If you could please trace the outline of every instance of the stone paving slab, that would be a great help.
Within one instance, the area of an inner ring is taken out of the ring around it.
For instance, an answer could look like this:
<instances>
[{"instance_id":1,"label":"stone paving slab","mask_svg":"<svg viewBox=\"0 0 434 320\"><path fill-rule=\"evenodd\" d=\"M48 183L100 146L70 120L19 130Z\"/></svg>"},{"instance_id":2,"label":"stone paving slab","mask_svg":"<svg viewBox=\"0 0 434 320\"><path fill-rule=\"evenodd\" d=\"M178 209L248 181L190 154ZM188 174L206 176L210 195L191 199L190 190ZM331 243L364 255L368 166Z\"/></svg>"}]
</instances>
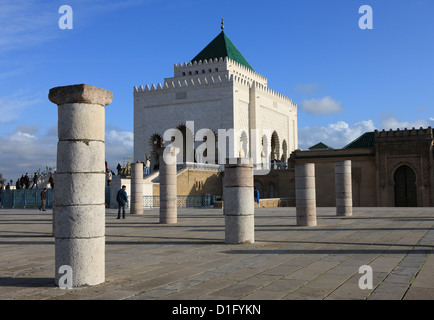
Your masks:
<instances>
[{"instance_id":1,"label":"stone paving slab","mask_svg":"<svg viewBox=\"0 0 434 320\"><path fill-rule=\"evenodd\" d=\"M0 300L232 300L379 300L434 299L434 258L432 254L434 246L434 208L353 208L353 217L336 217L334 208L317 208L318 227L296 227L295 208L255 208L255 244L228 245L224 243L224 217L221 209L179 209L177 225L160 225L158 210L146 210L144 215L128 215L125 220L116 220L116 210L106 209L106 282L93 287L84 287L65 290L54 286L54 239L52 235L51 210L44 213L31 209L0 209ZM361 265L369 265L373 272L373 288L364 289L359 288L359 279L364 275L358 272Z\"/></svg>"}]
</instances>

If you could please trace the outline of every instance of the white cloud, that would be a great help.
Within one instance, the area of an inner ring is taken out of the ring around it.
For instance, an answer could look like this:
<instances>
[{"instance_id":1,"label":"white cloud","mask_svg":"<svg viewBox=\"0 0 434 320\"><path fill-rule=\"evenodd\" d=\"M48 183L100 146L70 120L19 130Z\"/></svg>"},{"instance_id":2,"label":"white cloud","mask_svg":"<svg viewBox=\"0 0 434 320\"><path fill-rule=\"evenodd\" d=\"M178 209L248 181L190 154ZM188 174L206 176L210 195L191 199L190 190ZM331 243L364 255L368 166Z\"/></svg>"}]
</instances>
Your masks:
<instances>
[{"instance_id":1,"label":"white cloud","mask_svg":"<svg viewBox=\"0 0 434 320\"><path fill-rule=\"evenodd\" d=\"M421 127L425 128L429 126L433 127L434 125L434 118L430 118L427 120L418 120L410 122L411 121L402 121L398 120L395 116L391 115L389 116L383 116L382 124L381 125L381 129L390 130L390 129L395 130L399 128L400 129L405 129L405 128L409 129L413 128L413 127L417 129Z\"/></svg>"},{"instance_id":2,"label":"white cloud","mask_svg":"<svg viewBox=\"0 0 434 320\"><path fill-rule=\"evenodd\" d=\"M0 29L2 32L0 39L0 51L4 52L8 50L26 47L41 43L51 39L55 36L56 29L51 26L57 15L57 10L53 10L53 5L49 3L44 3L40 1L14 0L4 0L1 2L0 23Z\"/></svg>"},{"instance_id":3,"label":"white cloud","mask_svg":"<svg viewBox=\"0 0 434 320\"><path fill-rule=\"evenodd\" d=\"M322 142L331 147L337 149L343 147L366 132L370 132L376 130L372 120L357 122L351 126L347 123L343 121L339 121L328 125L329 126L317 126L300 128L298 133L299 145L300 149L306 149L320 142Z\"/></svg>"},{"instance_id":4,"label":"white cloud","mask_svg":"<svg viewBox=\"0 0 434 320\"><path fill-rule=\"evenodd\" d=\"M105 146L106 160L108 163L110 169L116 172L115 168L118 163L129 158L131 162L133 160L134 140L134 136L133 132L124 131L112 129L106 130L105 140Z\"/></svg>"},{"instance_id":5,"label":"white cloud","mask_svg":"<svg viewBox=\"0 0 434 320\"><path fill-rule=\"evenodd\" d=\"M18 177L27 172L32 173L36 171L40 168L43 169L47 166L55 168L57 160L57 145L58 139L56 131L56 126L45 128L42 133L36 126L20 125L16 129L14 133L5 137L0 137L0 172L7 181L12 180L15 182ZM132 161L134 140L132 132L111 129L106 132L105 151L106 149L106 160L109 164L110 169L114 170L118 162L121 162L129 156Z\"/></svg>"},{"instance_id":6,"label":"white cloud","mask_svg":"<svg viewBox=\"0 0 434 320\"><path fill-rule=\"evenodd\" d=\"M321 99L314 99L316 98L305 100L303 101L300 106L301 109L311 114L324 114L339 113L343 111L343 108L341 107L342 103L335 100L329 96L327 96Z\"/></svg>"},{"instance_id":7,"label":"white cloud","mask_svg":"<svg viewBox=\"0 0 434 320\"><path fill-rule=\"evenodd\" d=\"M34 104L38 103L42 101L41 99L33 96L27 96L22 92L18 92L6 96L0 97L0 123L9 122L21 118L22 114L26 108Z\"/></svg>"},{"instance_id":8,"label":"white cloud","mask_svg":"<svg viewBox=\"0 0 434 320\"><path fill-rule=\"evenodd\" d=\"M15 182L18 177L27 172L32 173L36 171L40 168L44 170L46 166L55 167L56 163L57 137L48 137L44 135L39 136L36 128L29 126L20 126L14 133L7 137L0 137L0 159L3 159L0 163L0 172L7 181L12 180Z\"/></svg>"},{"instance_id":9,"label":"white cloud","mask_svg":"<svg viewBox=\"0 0 434 320\"><path fill-rule=\"evenodd\" d=\"M58 21L63 14L58 12L59 8L65 3L53 1L17 0L0 0L0 28L1 32L0 39L0 53L12 50L27 48L51 41L63 35L59 31ZM82 26L91 24L95 22L97 16L101 16L108 12L115 12L124 8L142 5L153 2L153 0L134 0L111 2L104 0L75 0L65 4L71 5L73 12L74 23L77 19Z\"/></svg>"}]
</instances>

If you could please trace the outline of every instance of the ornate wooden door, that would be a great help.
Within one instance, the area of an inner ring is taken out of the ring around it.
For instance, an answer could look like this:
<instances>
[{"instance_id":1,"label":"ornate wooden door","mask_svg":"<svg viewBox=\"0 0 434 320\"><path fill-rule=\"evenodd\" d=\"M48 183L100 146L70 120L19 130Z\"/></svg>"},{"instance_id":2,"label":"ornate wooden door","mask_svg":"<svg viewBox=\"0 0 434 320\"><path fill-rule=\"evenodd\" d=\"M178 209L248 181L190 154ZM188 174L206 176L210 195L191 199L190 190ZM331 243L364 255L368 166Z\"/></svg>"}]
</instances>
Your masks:
<instances>
[{"instance_id":1,"label":"ornate wooden door","mask_svg":"<svg viewBox=\"0 0 434 320\"><path fill-rule=\"evenodd\" d=\"M417 198L416 177L415 173L411 167L403 165L396 170L394 175L395 187L395 207L417 207Z\"/></svg>"}]
</instances>

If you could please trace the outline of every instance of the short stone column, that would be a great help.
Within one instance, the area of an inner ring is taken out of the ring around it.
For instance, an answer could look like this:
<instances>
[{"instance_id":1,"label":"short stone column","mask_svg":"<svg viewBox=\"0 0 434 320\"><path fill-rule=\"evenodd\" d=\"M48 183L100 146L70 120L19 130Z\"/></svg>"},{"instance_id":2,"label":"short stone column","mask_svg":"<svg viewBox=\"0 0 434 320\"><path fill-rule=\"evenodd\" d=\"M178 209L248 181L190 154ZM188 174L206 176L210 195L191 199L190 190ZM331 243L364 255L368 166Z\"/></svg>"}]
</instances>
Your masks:
<instances>
[{"instance_id":1,"label":"short stone column","mask_svg":"<svg viewBox=\"0 0 434 320\"><path fill-rule=\"evenodd\" d=\"M252 159L247 159L237 158L235 159L227 159L225 166L223 180L223 193L225 224L225 243L229 244L254 243L254 190L253 167ZM235 162L235 164L230 163Z\"/></svg>"},{"instance_id":2,"label":"short stone column","mask_svg":"<svg viewBox=\"0 0 434 320\"><path fill-rule=\"evenodd\" d=\"M336 212L337 216L352 216L352 188L351 165L351 160L346 160L344 161L335 161L335 181L336 203Z\"/></svg>"},{"instance_id":3,"label":"short stone column","mask_svg":"<svg viewBox=\"0 0 434 320\"><path fill-rule=\"evenodd\" d=\"M296 199L296 218L298 226L317 226L316 207L316 200L315 177L315 165L312 163L297 163L295 166L295 177Z\"/></svg>"},{"instance_id":4,"label":"short stone column","mask_svg":"<svg viewBox=\"0 0 434 320\"><path fill-rule=\"evenodd\" d=\"M130 210L130 214L143 214L143 163L137 162L131 164L131 193Z\"/></svg>"},{"instance_id":5,"label":"short stone column","mask_svg":"<svg viewBox=\"0 0 434 320\"><path fill-rule=\"evenodd\" d=\"M67 266L67 270L71 270L69 285L73 287L99 284L105 282L105 141L105 106L112 102L112 92L84 84L68 86L52 88L49 93L49 100L58 105L58 129L57 162L55 201L55 281L57 285L64 286L58 281L64 275L59 271Z\"/></svg>"},{"instance_id":6,"label":"short stone column","mask_svg":"<svg viewBox=\"0 0 434 320\"><path fill-rule=\"evenodd\" d=\"M175 147L159 148L159 169L160 191L160 224L177 224L177 178L176 155L177 151Z\"/></svg>"}]
</instances>

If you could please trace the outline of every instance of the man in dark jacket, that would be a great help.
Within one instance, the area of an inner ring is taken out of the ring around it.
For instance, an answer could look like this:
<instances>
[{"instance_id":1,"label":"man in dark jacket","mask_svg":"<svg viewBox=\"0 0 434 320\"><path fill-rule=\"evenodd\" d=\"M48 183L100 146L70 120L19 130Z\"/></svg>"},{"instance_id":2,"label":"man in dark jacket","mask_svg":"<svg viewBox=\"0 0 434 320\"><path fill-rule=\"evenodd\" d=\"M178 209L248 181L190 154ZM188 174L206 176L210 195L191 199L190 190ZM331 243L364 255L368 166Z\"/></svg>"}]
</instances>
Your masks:
<instances>
[{"instance_id":1,"label":"man in dark jacket","mask_svg":"<svg viewBox=\"0 0 434 320\"><path fill-rule=\"evenodd\" d=\"M46 206L47 192L47 188L44 188L42 192L41 193L41 201L42 203L40 207L39 208L40 212L42 209L42 211L46 211L45 206Z\"/></svg>"},{"instance_id":2,"label":"man in dark jacket","mask_svg":"<svg viewBox=\"0 0 434 320\"><path fill-rule=\"evenodd\" d=\"M29 189L30 185L30 176L29 178L28 174L27 172L24 178L24 184L23 189L25 186L25 189Z\"/></svg>"},{"instance_id":3,"label":"man in dark jacket","mask_svg":"<svg viewBox=\"0 0 434 320\"><path fill-rule=\"evenodd\" d=\"M125 207L128 200L127 194L125 190L126 190L126 186L124 184L121 189L118 191L116 199L118 203L118 214L117 219L120 219L121 209L122 207L123 219L125 219Z\"/></svg>"},{"instance_id":4,"label":"man in dark jacket","mask_svg":"<svg viewBox=\"0 0 434 320\"><path fill-rule=\"evenodd\" d=\"M35 187L37 190L38 186L38 178L39 180L38 174L36 171L34 174L33 180L33 184L31 188Z\"/></svg>"}]
</instances>

